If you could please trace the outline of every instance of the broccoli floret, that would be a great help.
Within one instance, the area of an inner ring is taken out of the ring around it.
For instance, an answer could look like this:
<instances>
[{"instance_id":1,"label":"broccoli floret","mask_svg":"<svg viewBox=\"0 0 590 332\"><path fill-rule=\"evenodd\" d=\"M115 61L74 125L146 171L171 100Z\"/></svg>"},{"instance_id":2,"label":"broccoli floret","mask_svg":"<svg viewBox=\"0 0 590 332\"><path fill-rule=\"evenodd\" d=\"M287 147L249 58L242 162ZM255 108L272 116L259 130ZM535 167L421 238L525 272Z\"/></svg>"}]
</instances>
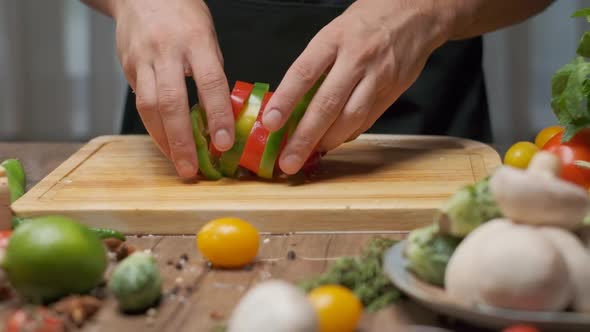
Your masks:
<instances>
[{"instance_id":1,"label":"broccoli floret","mask_svg":"<svg viewBox=\"0 0 590 332\"><path fill-rule=\"evenodd\" d=\"M420 279L426 282L440 286L444 286L444 279L446 267L454 251L462 239L439 233L438 225L436 223L429 226L413 230L408 236L404 254L405 254L408 264L406 268L414 273Z\"/></svg>"},{"instance_id":2,"label":"broccoli floret","mask_svg":"<svg viewBox=\"0 0 590 332\"><path fill-rule=\"evenodd\" d=\"M441 232L450 235L457 237L464 237L480 225L492 219L502 217L501 210L497 205L490 190L489 183L489 176L473 184L465 186L456 192L444 205L435 221L439 224Z\"/></svg>"}]
</instances>

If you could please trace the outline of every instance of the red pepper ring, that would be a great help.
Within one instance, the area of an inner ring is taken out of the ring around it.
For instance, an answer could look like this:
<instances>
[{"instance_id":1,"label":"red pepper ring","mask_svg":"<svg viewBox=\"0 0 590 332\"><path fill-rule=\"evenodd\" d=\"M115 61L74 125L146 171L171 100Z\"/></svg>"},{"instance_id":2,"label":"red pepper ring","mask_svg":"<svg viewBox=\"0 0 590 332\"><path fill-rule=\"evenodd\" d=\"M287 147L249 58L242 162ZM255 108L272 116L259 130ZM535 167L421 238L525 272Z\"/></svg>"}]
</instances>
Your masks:
<instances>
[{"instance_id":1,"label":"red pepper ring","mask_svg":"<svg viewBox=\"0 0 590 332\"><path fill-rule=\"evenodd\" d=\"M251 83L240 81L236 81L233 89L230 96L231 100L232 107L234 115L234 119L238 119L244 108L244 104L248 101L250 95L254 87L255 86Z\"/></svg>"},{"instance_id":2,"label":"red pepper ring","mask_svg":"<svg viewBox=\"0 0 590 332\"><path fill-rule=\"evenodd\" d=\"M244 148L244 150L240 160L240 166L241 166L255 173L258 173L262 156L264 152L269 135L269 131L262 125L262 115L267 103L274 92L267 92L264 96L261 105L261 110L253 127L250 135Z\"/></svg>"}]
</instances>

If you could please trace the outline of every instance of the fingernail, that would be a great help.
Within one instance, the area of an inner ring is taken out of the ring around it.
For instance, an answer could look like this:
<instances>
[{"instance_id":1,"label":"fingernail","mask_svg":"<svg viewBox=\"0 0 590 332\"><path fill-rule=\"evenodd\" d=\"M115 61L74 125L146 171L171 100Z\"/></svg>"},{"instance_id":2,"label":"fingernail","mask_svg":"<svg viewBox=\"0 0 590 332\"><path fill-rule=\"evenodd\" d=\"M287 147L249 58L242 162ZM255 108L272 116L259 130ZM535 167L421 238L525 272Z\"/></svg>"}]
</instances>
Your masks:
<instances>
[{"instance_id":1,"label":"fingernail","mask_svg":"<svg viewBox=\"0 0 590 332\"><path fill-rule=\"evenodd\" d=\"M271 129L277 129L280 127L282 119L282 113L276 109L271 109L270 111L265 113L263 118L264 124L267 127Z\"/></svg>"},{"instance_id":2,"label":"fingernail","mask_svg":"<svg viewBox=\"0 0 590 332\"><path fill-rule=\"evenodd\" d=\"M215 144L218 149L222 149L225 150L230 148L231 146L231 138L229 132L225 129L219 129L215 134Z\"/></svg>"},{"instance_id":3,"label":"fingernail","mask_svg":"<svg viewBox=\"0 0 590 332\"><path fill-rule=\"evenodd\" d=\"M179 160L177 163L177 170L180 176L185 177L190 177L195 175L195 168L193 164L187 160Z\"/></svg>"},{"instance_id":4,"label":"fingernail","mask_svg":"<svg viewBox=\"0 0 590 332\"><path fill-rule=\"evenodd\" d=\"M294 174L297 172L301 165L303 161L301 157L295 154L290 154L292 155L288 155L284 158L283 159L281 163L281 168L285 173L290 174Z\"/></svg>"}]
</instances>

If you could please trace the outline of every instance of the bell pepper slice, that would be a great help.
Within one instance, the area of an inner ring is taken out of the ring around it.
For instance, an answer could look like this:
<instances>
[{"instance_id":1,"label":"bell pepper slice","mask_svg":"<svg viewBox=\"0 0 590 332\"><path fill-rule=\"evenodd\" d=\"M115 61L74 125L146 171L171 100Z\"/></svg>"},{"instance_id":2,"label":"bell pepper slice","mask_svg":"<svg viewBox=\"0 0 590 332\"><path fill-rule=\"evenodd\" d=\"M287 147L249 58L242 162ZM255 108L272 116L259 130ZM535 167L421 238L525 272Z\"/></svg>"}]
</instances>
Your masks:
<instances>
[{"instance_id":1,"label":"bell pepper slice","mask_svg":"<svg viewBox=\"0 0 590 332\"><path fill-rule=\"evenodd\" d=\"M233 88L230 96L234 118L235 119L239 118L239 116L244 108L244 104L247 100L253 89L254 85L251 83L240 81L236 81ZM211 141L209 144L209 150L211 154L215 157L219 158L223 153L217 149Z\"/></svg>"},{"instance_id":2,"label":"bell pepper slice","mask_svg":"<svg viewBox=\"0 0 590 332\"><path fill-rule=\"evenodd\" d=\"M272 179L275 166L278 160L280 153L286 144L288 138L290 138L294 132L302 118L309 104L323 81L324 77L322 76L316 83L303 97L296 106L290 116L287 122L283 127L269 135L264 153L261 160L259 169L258 176L267 179Z\"/></svg>"},{"instance_id":3,"label":"bell pepper slice","mask_svg":"<svg viewBox=\"0 0 590 332\"><path fill-rule=\"evenodd\" d=\"M8 185L11 198L11 202L15 202L19 198L24 195L26 186L26 180L25 171L21 163L18 159L8 159L2 162L0 165L4 170L8 181Z\"/></svg>"},{"instance_id":4,"label":"bell pepper slice","mask_svg":"<svg viewBox=\"0 0 590 332\"><path fill-rule=\"evenodd\" d=\"M240 166L241 166L255 173L258 172L261 159L264 152L269 134L269 132L262 123L262 119L263 111L273 93L268 91L264 96L261 106L261 110L253 127L250 135L244 148L244 151L240 160Z\"/></svg>"},{"instance_id":5,"label":"bell pepper slice","mask_svg":"<svg viewBox=\"0 0 590 332\"><path fill-rule=\"evenodd\" d=\"M213 158L210 153L208 147L209 143L208 141L206 115L203 109L197 104L192 107L190 114L193 132L193 136L196 146L200 173L208 179L215 180L222 178L222 174L215 167Z\"/></svg>"},{"instance_id":6,"label":"bell pepper slice","mask_svg":"<svg viewBox=\"0 0 590 332\"><path fill-rule=\"evenodd\" d=\"M234 114L234 118L238 119L244 109L244 105L252 92L254 85L251 83L240 81L236 81L233 88L230 96L231 100L232 107Z\"/></svg>"},{"instance_id":7,"label":"bell pepper slice","mask_svg":"<svg viewBox=\"0 0 590 332\"><path fill-rule=\"evenodd\" d=\"M220 159L221 173L226 176L233 177L237 170L246 143L258 116L264 96L269 90L269 84L263 83L255 83L252 91L244 107L244 108L236 122L235 133L235 139L234 144L231 149L223 153Z\"/></svg>"}]
</instances>

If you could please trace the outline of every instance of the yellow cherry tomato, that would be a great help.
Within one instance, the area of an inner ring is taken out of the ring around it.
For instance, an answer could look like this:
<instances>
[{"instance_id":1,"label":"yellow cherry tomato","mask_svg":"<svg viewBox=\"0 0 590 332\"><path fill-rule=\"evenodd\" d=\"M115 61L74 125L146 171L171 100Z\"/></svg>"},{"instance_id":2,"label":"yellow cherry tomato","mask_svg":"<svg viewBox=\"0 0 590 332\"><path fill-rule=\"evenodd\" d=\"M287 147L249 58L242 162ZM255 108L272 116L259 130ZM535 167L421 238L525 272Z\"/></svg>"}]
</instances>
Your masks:
<instances>
[{"instance_id":1,"label":"yellow cherry tomato","mask_svg":"<svg viewBox=\"0 0 590 332\"><path fill-rule=\"evenodd\" d=\"M563 131L563 127L558 125L554 125L556 126L550 126L543 129L538 133L535 139L535 145L540 148L544 148L542 147L554 136L559 133Z\"/></svg>"},{"instance_id":2,"label":"yellow cherry tomato","mask_svg":"<svg viewBox=\"0 0 590 332\"><path fill-rule=\"evenodd\" d=\"M516 143L509 148L504 157L504 164L517 168L526 169L528 165L533 157L540 149L534 144L530 142L522 141Z\"/></svg>"},{"instance_id":3,"label":"yellow cherry tomato","mask_svg":"<svg viewBox=\"0 0 590 332\"><path fill-rule=\"evenodd\" d=\"M249 223L239 218L220 218L211 221L202 227L197 235L197 246L202 255L215 267L228 268L233 268L242 267L253 262L258 254L259 244L259 234L257 229Z\"/></svg>"},{"instance_id":4,"label":"yellow cherry tomato","mask_svg":"<svg viewBox=\"0 0 590 332\"><path fill-rule=\"evenodd\" d=\"M308 294L308 298L312 304L319 318L319 332L352 332L356 330L359 321L362 315L363 307L362 303L352 291L345 287L338 285L325 285L314 289Z\"/></svg>"}]
</instances>

